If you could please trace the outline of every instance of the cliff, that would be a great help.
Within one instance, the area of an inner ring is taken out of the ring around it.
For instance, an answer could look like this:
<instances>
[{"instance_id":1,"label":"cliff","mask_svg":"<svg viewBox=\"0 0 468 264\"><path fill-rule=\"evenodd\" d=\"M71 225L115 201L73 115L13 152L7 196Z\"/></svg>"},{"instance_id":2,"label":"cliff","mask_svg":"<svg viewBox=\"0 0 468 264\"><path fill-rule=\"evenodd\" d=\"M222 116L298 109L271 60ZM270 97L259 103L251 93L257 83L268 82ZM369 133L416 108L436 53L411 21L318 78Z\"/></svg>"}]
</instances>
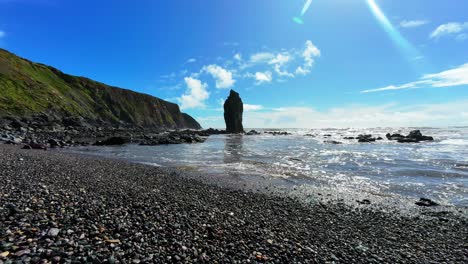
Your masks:
<instances>
[{"instance_id":1,"label":"cliff","mask_svg":"<svg viewBox=\"0 0 468 264\"><path fill-rule=\"evenodd\" d=\"M68 123L63 125L70 125L70 120L75 120L72 125L88 125L97 126L101 125L165 129L186 128L197 129L201 128L198 122L190 116L181 112L177 104L171 103L155 97L120 88L114 87L85 78L68 75L52 67L23 59L5 50L0 49L0 118L18 118L27 119L33 117L49 121Z\"/></svg>"}]
</instances>

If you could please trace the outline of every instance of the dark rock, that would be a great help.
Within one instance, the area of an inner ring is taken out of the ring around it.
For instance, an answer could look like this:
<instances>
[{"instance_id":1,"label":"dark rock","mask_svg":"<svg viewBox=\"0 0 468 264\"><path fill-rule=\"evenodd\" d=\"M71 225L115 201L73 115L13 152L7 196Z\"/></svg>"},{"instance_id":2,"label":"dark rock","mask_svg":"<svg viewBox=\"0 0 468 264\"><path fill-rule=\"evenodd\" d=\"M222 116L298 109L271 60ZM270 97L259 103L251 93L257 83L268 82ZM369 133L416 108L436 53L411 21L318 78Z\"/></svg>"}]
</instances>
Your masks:
<instances>
[{"instance_id":1,"label":"dark rock","mask_svg":"<svg viewBox=\"0 0 468 264\"><path fill-rule=\"evenodd\" d=\"M355 201L360 204L365 205L371 204L371 201L367 199L364 199L360 201L359 200Z\"/></svg>"},{"instance_id":2,"label":"dark rock","mask_svg":"<svg viewBox=\"0 0 468 264\"><path fill-rule=\"evenodd\" d=\"M191 143L201 143L206 140L203 136L205 134L198 131L193 131L185 130L187 131L175 132L161 134L151 138L147 137L139 145L148 146L165 145ZM198 134L203 134L201 136Z\"/></svg>"},{"instance_id":3,"label":"dark rock","mask_svg":"<svg viewBox=\"0 0 468 264\"><path fill-rule=\"evenodd\" d=\"M433 141L434 139L433 137L427 136L423 136L420 130L415 130L411 131L407 137L407 138L414 139L420 141Z\"/></svg>"},{"instance_id":4,"label":"dark rock","mask_svg":"<svg viewBox=\"0 0 468 264\"><path fill-rule=\"evenodd\" d=\"M13 204L7 204L6 207L8 210L8 214L9 216L13 216L18 214L22 212L17 208L17 206Z\"/></svg>"},{"instance_id":5,"label":"dark rock","mask_svg":"<svg viewBox=\"0 0 468 264\"><path fill-rule=\"evenodd\" d=\"M345 137L342 139L349 140L353 140L356 138L354 137Z\"/></svg>"},{"instance_id":6,"label":"dark rock","mask_svg":"<svg viewBox=\"0 0 468 264\"><path fill-rule=\"evenodd\" d=\"M252 130L247 133L245 134L248 135L258 135L261 133L255 130Z\"/></svg>"},{"instance_id":7,"label":"dark rock","mask_svg":"<svg viewBox=\"0 0 468 264\"><path fill-rule=\"evenodd\" d=\"M61 146L60 142L54 139L50 139L49 138L48 143L52 148L59 147Z\"/></svg>"},{"instance_id":8,"label":"dark rock","mask_svg":"<svg viewBox=\"0 0 468 264\"><path fill-rule=\"evenodd\" d=\"M207 135L212 135L227 134L227 133L225 130L221 130L210 128L206 130L204 130L199 132L203 133Z\"/></svg>"},{"instance_id":9,"label":"dark rock","mask_svg":"<svg viewBox=\"0 0 468 264\"><path fill-rule=\"evenodd\" d=\"M224 117L226 125L226 133L243 133L244 131L242 123L243 107L243 103L238 93L232 90L231 90L228 98L224 104Z\"/></svg>"},{"instance_id":10,"label":"dark rock","mask_svg":"<svg viewBox=\"0 0 468 264\"><path fill-rule=\"evenodd\" d=\"M406 137L400 134L393 134L387 133L386 136L387 139L390 140L398 140Z\"/></svg>"},{"instance_id":11,"label":"dark rock","mask_svg":"<svg viewBox=\"0 0 468 264\"><path fill-rule=\"evenodd\" d=\"M402 143L419 143L420 141L420 140L412 138L401 138L397 140L397 142Z\"/></svg>"},{"instance_id":12,"label":"dark rock","mask_svg":"<svg viewBox=\"0 0 468 264\"><path fill-rule=\"evenodd\" d=\"M98 141L94 144L97 146L106 146L117 145L121 145L125 144L129 142L129 139L121 137L112 137L102 141Z\"/></svg>"},{"instance_id":13,"label":"dark rock","mask_svg":"<svg viewBox=\"0 0 468 264\"><path fill-rule=\"evenodd\" d=\"M306 134L303 136L310 137L315 137L315 135L311 134Z\"/></svg>"},{"instance_id":14,"label":"dark rock","mask_svg":"<svg viewBox=\"0 0 468 264\"><path fill-rule=\"evenodd\" d=\"M373 138L372 135L368 134L370 135L360 135L357 137L358 141L358 142L362 143L366 143L375 142L376 140L376 138Z\"/></svg>"},{"instance_id":15,"label":"dark rock","mask_svg":"<svg viewBox=\"0 0 468 264\"><path fill-rule=\"evenodd\" d=\"M29 145L27 144L23 146L22 149L31 149L33 148Z\"/></svg>"},{"instance_id":16,"label":"dark rock","mask_svg":"<svg viewBox=\"0 0 468 264\"><path fill-rule=\"evenodd\" d=\"M433 137L421 135L423 134L418 130L414 130L410 132L408 136L404 136L400 134L393 134L387 133L386 136L388 140L394 140L399 142L400 143L418 143L422 141L433 141L434 139Z\"/></svg>"},{"instance_id":17,"label":"dark rock","mask_svg":"<svg viewBox=\"0 0 468 264\"><path fill-rule=\"evenodd\" d=\"M427 207L438 206L439 204L429 199L425 198L419 198L421 199L417 202L415 202L416 205L421 206Z\"/></svg>"},{"instance_id":18,"label":"dark rock","mask_svg":"<svg viewBox=\"0 0 468 264\"><path fill-rule=\"evenodd\" d=\"M333 144L342 144L342 142L340 142L332 140L326 140L328 141L324 141L324 143Z\"/></svg>"},{"instance_id":19,"label":"dark rock","mask_svg":"<svg viewBox=\"0 0 468 264\"><path fill-rule=\"evenodd\" d=\"M276 136L287 135L291 135L293 134L283 131L284 132L278 131L267 131L263 133L270 134Z\"/></svg>"},{"instance_id":20,"label":"dark rock","mask_svg":"<svg viewBox=\"0 0 468 264\"><path fill-rule=\"evenodd\" d=\"M43 150L47 150L47 146L43 144L32 142L28 144L30 145L29 146L33 149Z\"/></svg>"}]
</instances>

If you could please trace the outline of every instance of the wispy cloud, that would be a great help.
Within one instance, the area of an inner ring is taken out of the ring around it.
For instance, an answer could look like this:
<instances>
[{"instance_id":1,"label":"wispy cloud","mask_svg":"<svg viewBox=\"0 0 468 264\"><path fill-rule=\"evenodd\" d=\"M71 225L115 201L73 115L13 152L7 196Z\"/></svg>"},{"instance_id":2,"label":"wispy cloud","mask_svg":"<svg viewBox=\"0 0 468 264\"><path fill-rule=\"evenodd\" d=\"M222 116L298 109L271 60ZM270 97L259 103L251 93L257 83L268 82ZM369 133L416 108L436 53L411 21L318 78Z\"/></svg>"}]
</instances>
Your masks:
<instances>
[{"instance_id":1,"label":"wispy cloud","mask_svg":"<svg viewBox=\"0 0 468 264\"><path fill-rule=\"evenodd\" d=\"M462 40L467 38L468 24L468 22L461 23L457 22L452 22L444 24L443 24L439 26L430 34L430 38L433 39L438 39L445 36L453 36L457 39Z\"/></svg>"},{"instance_id":2,"label":"wispy cloud","mask_svg":"<svg viewBox=\"0 0 468 264\"><path fill-rule=\"evenodd\" d=\"M0 30L0 38L2 38L6 36L6 33L4 31Z\"/></svg>"},{"instance_id":3,"label":"wispy cloud","mask_svg":"<svg viewBox=\"0 0 468 264\"><path fill-rule=\"evenodd\" d=\"M267 63L275 57L276 56L272 53L266 52L259 52L261 53L256 53L250 56L250 62L254 64L261 63Z\"/></svg>"},{"instance_id":4,"label":"wispy cloud","mask_svg":"<svg viewBox=\"0 0 468 264\"><path fill-rule=\"evenodd\" d=\"M206 83L202 83L200 80L190 77L186 77L184 80L186 84L187 88L186 92L181 97L177 98L179 102L182 109L196 108L205 107L204 101L208 99L210 94L207 90L208 85Z\"/></svg>"},{"instance_id":5,"label":"wispy cloud","mask_svg":"<svg viewBox=\"0 0 468 264\"><path fill-rule=\"evenodd\" d=\"M422 76L419 80L412 82L400 85L390 85L382 88L372 89L361 91L361 93L366 93L387 91L396 90L412 89L423 88L439 88L459 86L464 85L468 85L468 63L460 66L459 67L433 74L427 74Z\"/></svg>"},{"instance_id":6,"label":"wispy cloud","mask_svg":"<svg viewBox=\"0 0 468 264\"><path fill-rule=\"evenodd\" d=\"M243 107L244 107L244 111L248 112L251 111L258 111L263 109L265 108L261 105L244 104Z\"/></svg>"},{"instance_id":7,"label":"wispy cloud","mask_svg":"<svg viewBox=\"0 0 468 264\"><path fill-rule=\"evenodd\" d=\"M419 27L425 25L429 23L429 21L425 20L404 20L400 22L400 27L405 28L412 28Z\"/></svg>"},{"instance_id":8,"label":"wispy cloud","mask_svg":"<svg viewBox=\"0 0 468 264\"><path fill-rule=\"evenodd\" d=\"M188 59L186 63L195 63L197 60L195 58L192 58Z\"/></svg>"}]
</instances>

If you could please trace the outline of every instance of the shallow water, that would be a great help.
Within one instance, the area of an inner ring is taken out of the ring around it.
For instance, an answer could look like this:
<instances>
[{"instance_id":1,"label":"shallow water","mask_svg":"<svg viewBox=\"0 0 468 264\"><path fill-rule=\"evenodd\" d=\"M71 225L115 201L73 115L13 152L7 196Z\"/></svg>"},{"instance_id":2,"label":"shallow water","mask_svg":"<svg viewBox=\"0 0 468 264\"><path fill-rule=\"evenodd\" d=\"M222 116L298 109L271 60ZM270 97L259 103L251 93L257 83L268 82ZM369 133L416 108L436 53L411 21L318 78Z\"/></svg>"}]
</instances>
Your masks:
<instances>
[{"instance_id":1,"label":"shallow water","mask_svg":"<svg viewBox=\"0 0 468 264\"><path fill-rule=\"evenodd\" d=\"M294 133L289 136L275 136L264 134L257 136L217 135L209 137L205 143L161 146L148 146L128 145L120 147L84 147L67 150L74 152L122 159L159 166L181 167L239 182L253 180L257 177L267 178L278 184L296 186L303 190L312 189L319 190L326 189L333 193L366 193L384 197L406 197L412 199L423 197L431 198L445 205L468 206L468 128L420 128L424 135L434 136L435 142L415 144L403 144L389 141L385 139L376 143L359 143L355 140L344 140L343 137L354 136L364 133L385 138L386 132L407 134L412 128L381 128L377 129L314 129L310 130L298 129L280 130ZM345 143L338 146L323 142L327 140L335 140ZM312 134L316 137L306 137L305 134Z\"/></svg>"}]
</instances>

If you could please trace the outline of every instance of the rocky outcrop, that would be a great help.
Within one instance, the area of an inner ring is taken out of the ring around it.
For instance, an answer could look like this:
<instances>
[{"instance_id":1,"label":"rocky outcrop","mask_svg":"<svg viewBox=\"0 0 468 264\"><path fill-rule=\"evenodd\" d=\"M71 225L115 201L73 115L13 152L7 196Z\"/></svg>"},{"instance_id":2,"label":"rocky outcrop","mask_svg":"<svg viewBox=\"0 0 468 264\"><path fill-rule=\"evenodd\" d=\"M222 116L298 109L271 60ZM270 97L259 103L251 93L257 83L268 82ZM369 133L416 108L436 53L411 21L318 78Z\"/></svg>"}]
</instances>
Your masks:
<instances>
[{"instance_id":1,"label":"rocky outcrop","mask_svg":"<svg viewBox=\"0 0 468 264\"><path fill-rule=\"evenodd\" d=\"M236 134L244 132L242 121L243 109L243 103L238 93L232 90L231 90L228 98L224 104L224 117L226 125L226 132L229 133L236 133Z\"/></svg>"},{"instance_id":2,"label":"rocky outcrop","mask_svg":"<svg viewBox=\"0 0 468 264\"><path fill-rule=\"evenodd\" d=\"M181 112L178 105L152 96L114 87L85 78L68 75L52 67L23 59L5 50L0 49L0 127L27 128L36 125L42 127L46 126L69 127L103 127L126 128L176 129L184 128L201 129L200 125L190 116Z\"/></svg>"},{"instance_id":3,"label":"rocky outcrop","mask_svg":"<svg viewBox=\"0 0 468 264\"><path fill-rule=\"evenodd\" d=\"M434 139L433 137L429 136L425 136L419 131L421 130L414 130L410 132L408 136L404 136L400 134L389 134L391 133L386 134L387 139L390 140L394 140L400 143L418 143L422 141L433 141Z\"/></svg>"}]
</instances>

